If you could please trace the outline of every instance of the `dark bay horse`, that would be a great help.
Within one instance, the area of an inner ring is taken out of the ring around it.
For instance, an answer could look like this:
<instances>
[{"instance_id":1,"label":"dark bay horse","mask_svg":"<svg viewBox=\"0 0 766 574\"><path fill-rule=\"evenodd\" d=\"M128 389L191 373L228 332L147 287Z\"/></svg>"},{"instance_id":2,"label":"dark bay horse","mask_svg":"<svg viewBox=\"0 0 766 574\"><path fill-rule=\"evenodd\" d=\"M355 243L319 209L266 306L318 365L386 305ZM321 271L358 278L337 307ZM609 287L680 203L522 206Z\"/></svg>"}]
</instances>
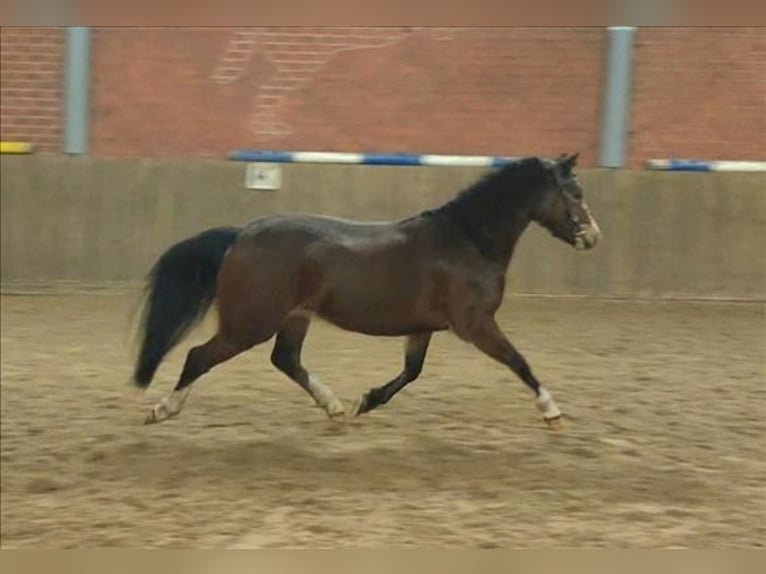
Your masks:
<instances>
[{"instance_id":1,"label":"dark bay horse","mask_svg":"<svg viewBox=\"0 0 766 574\"><path fill-rule=\"evenodd\" d=\"M243 228L213 228L172 246L156 262L149 275L140 349L133 378L137 386L147 388L163 358L217 301L218 331L208 342L190 349L175 389L152 409L146 420L147 425L178 415L194 381L213 367L277 335L271 358L274 365L311 395L330 417L342 416L345 408L330 389L311 376L301 363L301 350L312 316L318 316L343 329L371 335L406 337L403 371L391 381L364 394L354 410L357 416L383 405L420 374L432 333L448 329L492 358L508 366L534 393L537 407L552 428L558 428L561 414L553 399L536 378L524 358L506 338L493 318L503 299L506 274L517 241L532 220L541 225L558 238L578 249L591 249L597 242L601 233L584 200L583 193L573 171L578 155L555 160L531 157L516 161L490 173L442 206L401 220L381 223L365 223L311 215L282 215L259 218Z\"/></svg>"}]
</instances>

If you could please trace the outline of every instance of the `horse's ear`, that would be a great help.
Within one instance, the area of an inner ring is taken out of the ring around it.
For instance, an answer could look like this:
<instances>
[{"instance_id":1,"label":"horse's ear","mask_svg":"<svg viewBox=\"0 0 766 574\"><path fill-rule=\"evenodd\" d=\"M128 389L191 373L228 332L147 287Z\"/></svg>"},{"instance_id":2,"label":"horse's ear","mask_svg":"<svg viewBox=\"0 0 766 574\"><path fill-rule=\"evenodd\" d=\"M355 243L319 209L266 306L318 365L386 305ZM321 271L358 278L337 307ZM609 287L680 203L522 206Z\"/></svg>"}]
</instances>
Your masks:
<instances>
[{"instance_id":1,"label":"horse's ear","mask_svg":"<svg viewBox=\"0 0 766 574\"><path fill-rule=\"evenodd\" d=\"M558 176L561 178L567 179L571 177L573 169L576 165L577 160L579 156L579 152L572 155L562 154L557 162L557 168Z\"/></svg>"},{"instance_id":2,"label":"horse's ear","mask_svg":"<svg viewBox=\"0 0 766 574\"><path fill-rule=\"evenodd\" d=\"M578 151L577 153L571 154L563 153L558 156L556 163L560 164L566 167L574 167L576 164L580 154Z\"/></svg>"},{"instance_id":3,"label":"horse's ear","mask_svg":"<svg viewBox=\"0 0 766 574\"><path fill-rule=\"evenodd\" d=\"M566 179L570 178L579 156L579 152L571 155L567 154L560 155L555 164L555 172L558 179Z\"/></svg>"}]
</instances>

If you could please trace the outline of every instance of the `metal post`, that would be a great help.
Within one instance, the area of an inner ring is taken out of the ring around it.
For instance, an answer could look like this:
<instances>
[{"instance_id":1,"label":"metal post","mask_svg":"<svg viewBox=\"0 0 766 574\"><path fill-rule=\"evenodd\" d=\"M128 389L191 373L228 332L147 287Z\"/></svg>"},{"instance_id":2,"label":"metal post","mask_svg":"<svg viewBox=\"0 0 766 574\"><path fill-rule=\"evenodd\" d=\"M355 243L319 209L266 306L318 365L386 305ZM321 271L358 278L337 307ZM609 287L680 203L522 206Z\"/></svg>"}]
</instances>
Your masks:
<instances>
[{"instance_id":1,"label":"metal post","mask_svg":"<svg viewBox=\"0 0 766 574\"><path fill-rule=\"evenodd\" d=\"M88 27L68 27L66 38L65 87L65 135L65 154L85 154L88 148L89 122L88 112L89 108L90 58L90 31Z\"/></svg>"},{"instance_id":2,"label":"metal post","mask_svg":"<svg viewBox=\"0 0 766 574\"><path fill-rule=\"evenodd\" d=\"M626 154L629 124L631 89L633 46L636 27L609 27L609 47L606 83L604 94L599 163L602 167L619 168L624 166Z\"/></svg>"}]
</instances>

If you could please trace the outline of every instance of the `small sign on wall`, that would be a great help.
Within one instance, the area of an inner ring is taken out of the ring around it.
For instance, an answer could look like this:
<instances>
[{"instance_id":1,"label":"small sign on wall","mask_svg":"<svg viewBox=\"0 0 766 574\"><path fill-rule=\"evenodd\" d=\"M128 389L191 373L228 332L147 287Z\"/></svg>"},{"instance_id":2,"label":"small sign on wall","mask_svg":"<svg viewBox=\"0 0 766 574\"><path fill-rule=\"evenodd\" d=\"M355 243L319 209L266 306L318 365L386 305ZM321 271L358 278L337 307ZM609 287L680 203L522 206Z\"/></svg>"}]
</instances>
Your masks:
<instances>
[{"instance_id":1,"label":"small sign on wall","mask_svg":"<svg viewBox=\"0 0 766 574\"><path fill-rule=\"evenodd\" d=\"M281 168L278 164L270 163L247 163L245 185L247 189L260 190L268 190L272 191L280 189L282 181L282 175Z\"/></svg>"}]
</instances>

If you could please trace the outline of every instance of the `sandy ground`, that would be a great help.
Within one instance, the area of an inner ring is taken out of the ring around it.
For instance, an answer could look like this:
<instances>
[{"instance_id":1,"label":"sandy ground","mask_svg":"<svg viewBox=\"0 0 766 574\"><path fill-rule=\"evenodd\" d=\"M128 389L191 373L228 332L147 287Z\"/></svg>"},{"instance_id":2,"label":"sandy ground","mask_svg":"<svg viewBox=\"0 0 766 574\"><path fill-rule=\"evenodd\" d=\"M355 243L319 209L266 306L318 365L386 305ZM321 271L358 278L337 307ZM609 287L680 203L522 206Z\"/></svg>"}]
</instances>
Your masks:
<instances>
[{"instance_id":1,"label":"sandy ground","mask_svg":"<svg viewBox=\"0 0 766 574\"><path fill-rule=\"evenodd\" d=\"M188 344L205 339L210 321L166 361L147 394L137 394L129 384L131 348L130 320L135 298L124 296L2 296L2 547L150 546L229 547L415 546L424 547L737 547L762 546L766 540L766 404L764 307L756 304L661 303L509 298L499 316L501 324L567 413L565 432L546 431L524 386L502 368L447 333L435 336L422 377L379 411L343 424L332 424L301 390L269 366L269 347L258 348L216 369L198 383L180 418L148 428L141 424L150 406L172 387ZM401 368L401 340L363 337L315 323L306 345L305 364L350 405L364 391L389 379Z\"/></svg>"}]
</instances>

